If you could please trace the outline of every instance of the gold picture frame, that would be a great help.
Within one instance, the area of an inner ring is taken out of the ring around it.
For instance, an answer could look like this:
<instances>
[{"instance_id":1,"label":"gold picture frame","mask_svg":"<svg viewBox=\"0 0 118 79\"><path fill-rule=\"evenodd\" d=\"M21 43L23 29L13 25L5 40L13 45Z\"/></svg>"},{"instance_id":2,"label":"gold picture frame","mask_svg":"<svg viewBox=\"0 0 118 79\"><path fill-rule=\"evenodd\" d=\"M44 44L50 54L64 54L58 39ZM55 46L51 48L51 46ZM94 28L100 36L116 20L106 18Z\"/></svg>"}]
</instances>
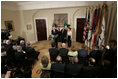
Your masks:
<instances>
[{"instance_id":1,"label":"gold picture frame","mask_svg":"<svg viewBox=\"0 0 118 79\"><path fill-rule=\"evenodd\" d=\"M5 21L5 25L6 29L10 31L14 31L14 28L13 21L11 20L7 21Z\"/></svg>"},{"instance_id":2,"label":"gold picture frame","mask_svg":"<svg viewBox=\"0 0 118 79\"><path fill-rule=\"evenodd\" d=\"M68 14L64 13L62 14L54 14L54 23L58 25L58 26L62 25L63 27L64 23L67 23L68 21Z\"/></svg>"}]
</instances>

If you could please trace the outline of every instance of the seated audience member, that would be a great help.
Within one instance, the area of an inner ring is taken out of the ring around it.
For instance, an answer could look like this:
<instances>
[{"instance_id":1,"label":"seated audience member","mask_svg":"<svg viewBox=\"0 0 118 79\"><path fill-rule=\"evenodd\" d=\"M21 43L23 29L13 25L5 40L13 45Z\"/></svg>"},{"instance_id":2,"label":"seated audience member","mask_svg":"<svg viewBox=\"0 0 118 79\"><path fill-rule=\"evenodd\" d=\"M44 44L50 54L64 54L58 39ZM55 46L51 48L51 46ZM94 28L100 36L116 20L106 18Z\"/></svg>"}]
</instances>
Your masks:
<instances>
[{"instance_id":1,"label":"seated audience member","mask_svg":"<svg viewBox=\"0 0 118 79\"><path fill-rule=\"evenodd\" d=\"M1 46L1 56L6 56L6 48L3 46Z\"/></svg>"},{"instance_id":2,"label":"seated audience member","mask_svg":"<svg viewBox=\"0 0 118 79\"><path fill-rule=\"evenodd\" d=\"M104 59L109 60L114 66L117 62L117 42L115 40L111 40L109 43L109 50L106 51L104 55Z\"/></svg>"},{"instance_id":3,"label":"seated audience member","mask_svg":"<svg viewBox=\"0 0 118 79\"><path fill-rule=\"evenodd\" d=\"M102 52L98 49L98 46L94 46L92 51L91 51L89 55L90 59L91 57L95 59L96 60L96 64L99 64L100 61L102 56Z\"/></svg>"},{"instance_id":4,"label":"seated audience member","mask_svg":"<svg viewBox=\"0 0 118 79\"><path fill-rule=\"evenodd\" d=\"M11 46L8 46L6 49L7 62L7 65L12 66L15 62L15 52Z\"/></svg>"},{"instance_id":5,"label":"seated audience member","mask_svg":"<svg viewBox=\"0 0 118 79\"><path fill-rule=\"evenodd\" d=\"M55 61L58 54L58 50L59 49L55 48L55 44L53 43L51 44L52 48L49 49L49 53L50 55L51 61Z\"/></svg>"},{"instance_id":6,"label":"seated audience member","mask_svg":"<svg viewBox=\"0 0 118 79\"><path fill-rule=\"evenodd\" d=\"M64 63L68 63L68 58L67 53L68 55L68 49L66 49L66 44L64 43L62 43L62 48L59 49L59 54L62 58L62 62Z\"/></svg>"},{"instance_id":7,"label":"seated audience member","mask_svg":"<svg viewBox=\"0 0 118 79\"><path fill-rule=\"evenodd\" d=\"M26 51L26 48L25 41L23 40L20 41L20 46L21 46L23 51Z\"/></svg>"},{"instance_id":8,"label":"seated audience member","mask_svg":"<svg viewBox=\"0 0 118 79\"><path fill-rule=\"evenodd\" d=\"M65 65L66 64L62 64L62 60L61 56L57 56L56 61L56 63L52 64L51 67L52 72L54 76L54 78L64 78Z\"/></svg>"},{"instance_id":9,"label":"seated audience member","mask_svg":"<svg viewBox=\"0 0 118 79\"><path fill-rule=\"evenodd\" d=\"M23 51L21 46L18 46L17 48L17 52L15 52L15 56L16 62L18 67L20 67L24 65L24 62L26 58L26 53Z\"/></svg>"},{"instance_id":10,"label":"seated audience member","mask_svg":"<svg viewBox=\"0 0 118 79\"><path fill-rule=\"evenodd\" d=\"M12 45L11 40L6 40L6 48L12 47Z\"/></svg>"},{"instance_id":11,"label":"seated audience member","mask_svg":"<svg viewBox=\"0 0 118 79\"><path fill-rule=\"evenodd\" d=\"M41 53L36 51L35 50L32 46L31 48L32 44L32 43L29 42L27 45L26 51L28 59L29 58L33 58L38 60L38 55Z\"/></svg>"},{"instance_id":12,"label":"seated audience member","mask_svg":"<svg viewBox=\"0 0 118 79\"><path fill-rule=\"evenodd\" d=\"M0 45L6 47L7 44L6 43L7 40L3 40L3 43Z\"/></svg>"},{"instance_id":13,"label":"seated audience member","mask_svg":"<svg viewBox=\"0 0 118 79\"><path fill-rule=\"evenodd\" d=\"M96 66L95 68L95 62L96 62L94 58L90 58L88 64L88 65L83 66L83 69L81 75L82 78L96 78L98 74L97 75L97 70L98 70Z\"/></svg>"},{"instance_id":14,"label":"seated audience member","mask_svg":"<svg viewBox=\"0 0 118 79\"><path fill-rule=\"evenodd\" d=\"M75 78L79 78L82 71L82 67L79 63L78 65L78 61L79 61L77 56L75 57L73 57L72 60L72 64L66 64L65 71L66 77L70 78L69 77Z\"/></svg>"},{"instance_id":15,"label":"seated audience member","mask_svg":"<svg viewBox=\"0 0 118 79\"><path fill-rule=\"evenodd\" d=\"M17 45L18 47L17 41L14 41L13 46L12 46L15 51L17 51Z\"/></svg>"},{"instance_id":16,"label":"seated audience member","mask_svg":"<svg viewBox=\"0 0 118 79\"><path fill-rule=\"evenodd\" d=\"M72 46L71 49L72 50L68 52L68 54L70 62L72 62L72 57L77 56L78 56L78 52L76 50L74 46Z\"/></svg>"},{"instance_id":17,"label":"seated audience member","mask_svg":"<svg viewBox=\"0 0 118 79\"><path fill-rule=\"evenodd\" d=\"M42 70L42 74L39 76L42 78L50 78L51 72L50 73L51 67L51 63L50 65L49 60L47 56L42 56L40 66Z\"/></svg>"},{"instance_id":18,"label":"seated audience member","mask_svg":"<svg viewBox=\"0 0 118 79\"><path fill-rule=\"evenodd\" d=\"M6 55L6 50L4 46L1 46L1 74L6 74L7 69L5 65L6 65L7 58Z\"/></svg>"},{"instance_id":19,"label":"seated audience member","mask_svg":"<svg viewBox=\"0 0 118 79\"><path fill-rule=\"evenodd\" d=\"M117 75L117 70L114 69L117 69L117 41L113 40L110 40L109 43L109 50L106 50L105 54L104 55L104 59L105 61L109 61L110 63L110 65L109 72L113 72L112 73L108 73L111 74L111 77L116 78L117 77L116 73ZM108 76L106 75L105 75L106 77Z\"/></svg>"},{"instance_id":20,"label":"seated audience member","mask_svg":"<svg viewBox=\"0 0 118 79\"><path fill-rule=\"evenodd\" d=\"M78 51L78 57L79 59L81 64L85 64L87 62L88 58L88 51L86 50L86 46L84 45L82 45L82 49Z\"/></svg>"},{"instance_id":21,"label":"seated audience member","mask_svg":"<svg viewBox=\"0 0 118 79\"><path fill-rule=\"evenodd\" d=\"M42 56L40 66L42 70L50 70L51 68L51 63L50 65L49 60L47 56Z\"/></svg>"}]
</instances>

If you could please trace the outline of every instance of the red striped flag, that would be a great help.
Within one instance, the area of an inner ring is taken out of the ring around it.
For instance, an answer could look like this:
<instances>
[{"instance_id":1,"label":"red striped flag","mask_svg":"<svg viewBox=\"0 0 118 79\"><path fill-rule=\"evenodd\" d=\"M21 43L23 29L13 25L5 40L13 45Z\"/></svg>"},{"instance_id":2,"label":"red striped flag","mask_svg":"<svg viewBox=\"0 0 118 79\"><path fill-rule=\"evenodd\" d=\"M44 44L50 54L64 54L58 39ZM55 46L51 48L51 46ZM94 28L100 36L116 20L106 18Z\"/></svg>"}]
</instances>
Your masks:
<instances>
[{"instance_id":1,"label":"red striped flag","mask_svg":"<svg viewBox=\"0 0 118 79\"><path fill-rule=\"evenodd\" d=\"M86 18L85 16L86 20L83 31L83 40L84 42L86 37L86 33L87 23L87 8L86 11Z\"/></svg>"}]
</instances>

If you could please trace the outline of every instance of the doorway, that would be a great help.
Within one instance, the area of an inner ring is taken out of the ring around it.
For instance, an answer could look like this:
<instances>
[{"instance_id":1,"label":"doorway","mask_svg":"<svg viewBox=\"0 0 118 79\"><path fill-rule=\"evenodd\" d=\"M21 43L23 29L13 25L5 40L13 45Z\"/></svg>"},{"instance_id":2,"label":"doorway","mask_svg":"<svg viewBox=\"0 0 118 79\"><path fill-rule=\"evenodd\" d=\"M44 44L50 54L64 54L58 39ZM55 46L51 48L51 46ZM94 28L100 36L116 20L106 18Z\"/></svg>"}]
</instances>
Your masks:
<instances>
[{"instance_id":1,"label":"doorway","mask_svg":"<svg viewBox=\"0 0 118 79\"><path fill-rule=\"evenodd\" d=\"M38 41L47 40L47 33L46 29L47 31L46 24L46 20L44 19L37 19L35 20L36 24L37 35L37 39Z\"/></svg>"},{"instance_id":2,"label":"doorway","mask_svg":"<svg viewBox=\"0 0 118 79\"><path fill-rule=\"evenodd\" d=\"M84 43L83 38L83 32L84 26L86 19L84 18L77 18L76 22L77 20L76 24L77 23L76 29L77 27L76 32L76 41L82 43Z\"/></svg>"}]
</instances>

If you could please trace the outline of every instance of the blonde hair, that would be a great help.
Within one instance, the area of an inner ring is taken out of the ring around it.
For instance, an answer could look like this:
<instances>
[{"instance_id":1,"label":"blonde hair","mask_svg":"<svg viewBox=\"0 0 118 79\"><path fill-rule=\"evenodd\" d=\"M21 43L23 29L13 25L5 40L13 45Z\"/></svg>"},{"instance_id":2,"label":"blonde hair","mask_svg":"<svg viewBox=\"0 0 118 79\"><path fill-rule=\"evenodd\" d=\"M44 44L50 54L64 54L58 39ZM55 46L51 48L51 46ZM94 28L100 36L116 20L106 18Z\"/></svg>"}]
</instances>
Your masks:
<instances>
[{"instance_id":1,"label":"blonde hair","mask_svg":"<svg viewBox=\"0 0 118 79\"><path fill-rule=\"evenodd\" d=\"M42 64L45 69L48 65L49 63L49 60L47 56L42 56L41 61Z\"/></svg>"}]
</instances>

